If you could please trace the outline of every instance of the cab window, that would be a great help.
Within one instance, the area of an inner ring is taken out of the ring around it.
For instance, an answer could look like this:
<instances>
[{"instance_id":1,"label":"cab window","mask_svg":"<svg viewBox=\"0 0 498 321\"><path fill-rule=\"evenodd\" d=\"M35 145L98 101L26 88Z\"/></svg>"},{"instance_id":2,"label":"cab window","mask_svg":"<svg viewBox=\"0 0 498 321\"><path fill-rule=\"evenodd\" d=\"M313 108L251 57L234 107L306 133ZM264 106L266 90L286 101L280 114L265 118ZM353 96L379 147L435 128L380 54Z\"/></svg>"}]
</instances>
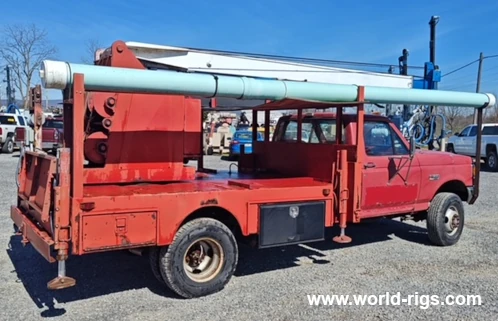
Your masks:
<instances>
[{"instance_id":1,"label":"cab window","mask_svg":"<svg viewBox=\"0 0 498 321\"><path fill-rule=\"evenodd\" d=\"M321 143L323 138L325 143L336 143L336 119L321 119L315 121L315 129L311 135L311 143ZM345 143L346 139L345 131L343 126L342 131L342 142ZM322 136L321 140L318 135Z\"/></svg>"},{"instance_id":2,"label":"cab window","mask_svg":"<svg viewBox=\"0 0 498 321\"><path fill-rule=\"evenodd\" d=\"M498 126L484 126L482 130L482 135L498 135Z\"/></svg>"},{"instance_id":3,"label":"cab window","mask_svg":"<svg viewBox=\"0 0 498 321\"><path fill-rule=\"evenodd\" d=\"M468 136L468 135L470 131L472 126L468 126L464 128L458 136Z\"/></svg>"},{"instance_id":4,"label":"cab window","mask_svg":"<svg viewBox=\"0 0 498 321\"><path fill-rule=\"evenodd\" d=\"M297 142L297 121L293 120L291 120L287 125L284 133L281 139L281 141L292 142ZM310 135L312 130L312 123L310 122L303 122L302 124L302 128L301 141L304 142L309 142Z\"/></svg>"},{"instance_id":5,"label":"cab window","mask_svg":"<svg viewBox=\"0 0 498 321\"><path fill-rule=\"evenodd\" d=\"M16 125L17 123L16 118L12 116L0 115L0 124L5 125Z\"/></svg>"},{"instance_id":6,"label":"cab window","mask_svg":"<svg viewBox=\"0 0 498 321\"><path fill-rule=\"evenodd\" d=\"M364 136L366 155L371 156L403 155L408 155L409 153L408 149L405 145L402 140L392 129L389 124L385 122L365 121L364 128Z\"/></svg>"},{"instance_id":7,"label":"cab window","mask_svg":"<svg viewBox=\"0 0 498 321\"><path fill-rule=\"evenodd\" d=\"M477 135L477 126L473 126L470 128L469 135L467 136L473 137Z\"/></svg>"}]
</instances>

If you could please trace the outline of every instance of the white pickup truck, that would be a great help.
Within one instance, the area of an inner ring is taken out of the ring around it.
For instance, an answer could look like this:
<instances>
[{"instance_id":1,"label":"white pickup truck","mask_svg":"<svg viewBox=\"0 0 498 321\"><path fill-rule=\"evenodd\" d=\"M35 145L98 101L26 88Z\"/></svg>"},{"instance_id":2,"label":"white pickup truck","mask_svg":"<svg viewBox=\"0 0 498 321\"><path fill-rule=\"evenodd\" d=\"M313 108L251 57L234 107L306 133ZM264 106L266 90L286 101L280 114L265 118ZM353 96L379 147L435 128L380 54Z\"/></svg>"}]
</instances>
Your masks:
<instances>
[{"instance_id":1,"label":"white pickup truck","mask_svg":"<svg viewBox=\"0 0 498 321\"><path fill-rule=\"evenodd\" d=\"M482 129L481 150L481 157L485 162L487 168L493 171L498 171L498 123L488 123L483 125ZM475 157L476 155L477 129L477 125L473 124L464 128L460 133L456 133L448 139L446 150L449 152Z\"/></svg>"},{"instance_id":2,"label":"white pickup truck","mask_svg":"<svg viewBox=\"0 0 498 321\"><path fill-rule=\"evenodd\" d=\"M11 113L0 113L0 148L2 153L13 153L15 146L15 131L17 127L25 127L29 128L27 116Z\"/></svg>"}]
</instances>

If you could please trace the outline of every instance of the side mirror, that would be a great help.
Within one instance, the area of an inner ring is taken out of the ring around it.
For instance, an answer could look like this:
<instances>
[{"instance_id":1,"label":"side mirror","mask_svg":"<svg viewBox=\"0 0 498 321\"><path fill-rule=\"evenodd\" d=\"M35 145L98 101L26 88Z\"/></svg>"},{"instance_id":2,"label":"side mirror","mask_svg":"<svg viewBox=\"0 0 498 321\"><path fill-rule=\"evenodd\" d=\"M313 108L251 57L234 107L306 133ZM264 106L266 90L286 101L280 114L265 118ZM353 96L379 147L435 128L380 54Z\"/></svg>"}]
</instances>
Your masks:
<instances>
[{"instance_id":1,"label":"side mirror","mask_svg":"<svg viewBox=\"0 0 498 321\"><path fill-rule=\"evenodd\" d=\"M410 136L409 142L410 154L410 158L413 158L415 154L416 150L416 145L415 138L412 134L412 136Z\"/></svg>"},{"instance_id":2,"label":"side mirror","mask_svg":"<svg viewBox=\"0 0 498 321\"><path fill-rule=\"evenodd\" d=\"M459 132L455 132L454 135L455 136L459 136L461 134Z\"/></svg>"}]
</instances>

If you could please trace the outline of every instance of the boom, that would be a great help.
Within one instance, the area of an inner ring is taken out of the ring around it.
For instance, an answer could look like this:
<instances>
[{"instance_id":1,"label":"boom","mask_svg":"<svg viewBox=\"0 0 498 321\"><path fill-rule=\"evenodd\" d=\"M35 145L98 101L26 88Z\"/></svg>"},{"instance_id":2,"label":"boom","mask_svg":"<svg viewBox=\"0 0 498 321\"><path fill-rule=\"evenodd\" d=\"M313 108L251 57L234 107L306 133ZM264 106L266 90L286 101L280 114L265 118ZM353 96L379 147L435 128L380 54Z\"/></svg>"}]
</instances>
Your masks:
<instances>
[{"instance_id":1,"label":"boom","mask_svg":"<svg viewBox=\"0 0 498 321\"><path fill-rule=\"evenodd\" d=\"M206 50L167 46L137 42L125 42L127 46L145 66L153 68L179 70L180 71L252 77L274 79L302 81L336 84L346 84L364 86L374 86L404 88L413 88L414 80L412 76L379 73L314 65L310 64L303 64L287 61L259 58L234 54L223 53ZM110 52L106 49L104 56Z\"/></svg>"}]
</instances>

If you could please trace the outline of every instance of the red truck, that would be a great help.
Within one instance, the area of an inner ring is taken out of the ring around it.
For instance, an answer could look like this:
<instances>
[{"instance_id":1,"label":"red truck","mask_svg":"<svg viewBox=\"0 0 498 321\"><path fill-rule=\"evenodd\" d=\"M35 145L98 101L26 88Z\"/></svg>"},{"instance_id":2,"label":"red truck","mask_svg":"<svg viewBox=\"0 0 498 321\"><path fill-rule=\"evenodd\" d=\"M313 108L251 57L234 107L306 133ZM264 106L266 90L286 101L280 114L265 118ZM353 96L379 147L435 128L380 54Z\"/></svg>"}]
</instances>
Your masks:
<instances>
[{"instance_id":1,"label":"red truck","mask_svg":"<svg viewBox=\"0 0 498 321\"><path fill-rule=\"evenodd\" d=\"M55 155L57 148L61 147L63 142L63 137L64 133L63 128L63 120L61 116L57 116L55 117L50 117L46 118L42 126L42 141L41 146L43 151L50 153ZM32 133L33 129L31 125L31 133L27 133L27 127L17 127L15 130L15 141L17 145L23 144L28 145L32 143L33 137Z\"/></svg>"},{"instance_id":2,"label":"red truck","mask_svg":"<svg viewBox=\"0 0 498 321\"><path fill-rule=\"evenodd\" d=\"M478 197L479 161L475 165L469 157L440 152L416 150L414 142L407 142L396 127L385 117L364 115L364 88L359 86L357 102L345 104L317 103L289 100L265 103L253 109L253 120L261 112L269 119L271 110L295 110L297 115L280 117L271 141L267 121L263 141L257 141L257 122L253 122L253 149L251 154L241 153L238 173L227 174L203 168L201 100L189 97L152 94L85 91L83 74L73 74L74 84L64 95L64 142L56 157L32 151L26 152L22 160L16 204L11 207L11 215L24 244L30 243L49 262L58 262L59 275L47 284L49 289L61 289L74 286L77 281L66 275L65 262L72 255L83 255L104 251L140 249L149 255L151 269L159 282L184 298L200 297L222 290L230 280L237 266L240 241L262 248L325 240L325 228L339 226L340 232L333 240L340 243L352 242L346 233L347 225L378 217L400 217L417 220L427 220L428 237L437 246L451 246L459 241L464 225L464 201L472 205ZM97 64L120 67L144 68L123 43L119 42ZM334 108L337 112L306 114L302 110ZM197 155L197 168L183 164L184 159ZM357 112L351 115L343 114L344 107L355 107ZM478 118L482 124L482 109ZM39 98L33 104L42 104Z\"/></svg>"}]
</instances>

